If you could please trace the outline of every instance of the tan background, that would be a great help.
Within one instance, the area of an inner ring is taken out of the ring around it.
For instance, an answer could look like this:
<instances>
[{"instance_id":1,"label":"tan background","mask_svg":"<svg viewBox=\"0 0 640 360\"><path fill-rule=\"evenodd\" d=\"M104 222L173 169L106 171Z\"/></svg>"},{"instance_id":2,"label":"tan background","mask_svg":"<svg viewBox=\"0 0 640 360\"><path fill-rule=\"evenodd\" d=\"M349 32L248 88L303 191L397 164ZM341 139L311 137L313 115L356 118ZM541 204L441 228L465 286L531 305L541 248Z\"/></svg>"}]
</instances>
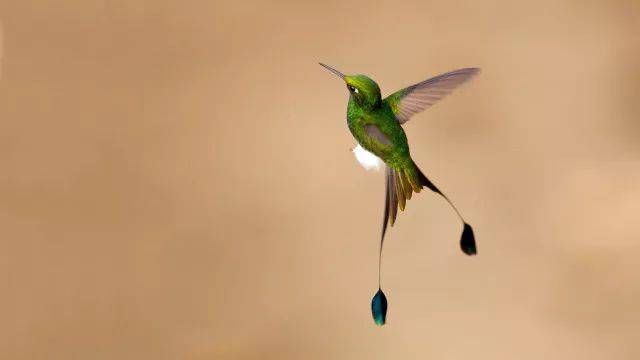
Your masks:
<instances>
[{"instance_id":1,"label":"tan background","mask_svg":"<svg viewBox=\"0 0 640 360\"><path fill-rule=\"evenodd\" d=\"M7 1L0 5L1 52L0 111L0 358L6 359L640 359L640 220L640 40L640 3L636 1L501 1L384 3L199 1ZM384 94L445 71L474 65L484 68L480 77L406 126L415 160L459 206L476 230L480 255L469 259L458 250L459 223L443 201L427 192L412 200L389 237L386 249L384 285L390 302L388 326L374 327L368 307L376 286L376 259L384 177L358 168L348 149L355 144L345 125L346 89L316 62L323 61L348 73L363 72L380 82Z\"/></svg>"}]
</instances>

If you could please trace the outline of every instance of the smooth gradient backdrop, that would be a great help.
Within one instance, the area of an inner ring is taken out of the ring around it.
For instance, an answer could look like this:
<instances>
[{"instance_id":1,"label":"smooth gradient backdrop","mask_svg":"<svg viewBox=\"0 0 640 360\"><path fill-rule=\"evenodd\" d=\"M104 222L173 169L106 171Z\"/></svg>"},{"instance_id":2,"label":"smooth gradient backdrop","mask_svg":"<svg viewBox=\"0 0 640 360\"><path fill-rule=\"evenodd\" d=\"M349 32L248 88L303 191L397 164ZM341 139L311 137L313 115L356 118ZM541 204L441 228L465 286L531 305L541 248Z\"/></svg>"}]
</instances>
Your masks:
<instances>
[{"instance_id":1,"label":"smooth gradient backdrop","mask_svg":"<svg viewBox=\"0 0 640 360\"><path fill-rule=\"evenodd\" d=\"M10 0L0 3L0 355L1 359L640 359L640 220L640 2L636 1L339 1L272 1ZM363 171L349 152L354 143L345 123L347 92L343 83L317 64L320 60L347 73L365 73L379 82L384 95L447 70L475 66L484 69L480 77L405 125L415 161L453 201L475 228L480 255L465 257L457 246L461 225L445 201L428 191L413 197L386 241L383 284L390 303L387 326L375 327L368 307L377 285L377 256L384 187L384 174Z\"/></svg>"}]
</instances>

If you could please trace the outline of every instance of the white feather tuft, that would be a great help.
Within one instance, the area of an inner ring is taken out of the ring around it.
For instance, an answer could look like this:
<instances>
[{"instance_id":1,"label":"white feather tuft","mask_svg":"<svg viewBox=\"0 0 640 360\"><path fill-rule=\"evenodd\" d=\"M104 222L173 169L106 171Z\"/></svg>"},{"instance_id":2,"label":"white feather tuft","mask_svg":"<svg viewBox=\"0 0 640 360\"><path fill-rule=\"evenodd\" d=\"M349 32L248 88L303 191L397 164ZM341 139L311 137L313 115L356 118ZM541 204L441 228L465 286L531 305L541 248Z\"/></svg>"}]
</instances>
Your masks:
<instances>
[{"instance_id":1,"label":"white feather tuft","mask_svg":"<svg viewBox=\"0 0 640 360\"><path fill-rule=\"evenodd\" d=\"M372 153L363 148L360 144L356 144L358 145L354 148L352 150L358 162L367 170L374 170L379 171L383 164L383 161L378 157Z\"/></svg>"}]
</instances>

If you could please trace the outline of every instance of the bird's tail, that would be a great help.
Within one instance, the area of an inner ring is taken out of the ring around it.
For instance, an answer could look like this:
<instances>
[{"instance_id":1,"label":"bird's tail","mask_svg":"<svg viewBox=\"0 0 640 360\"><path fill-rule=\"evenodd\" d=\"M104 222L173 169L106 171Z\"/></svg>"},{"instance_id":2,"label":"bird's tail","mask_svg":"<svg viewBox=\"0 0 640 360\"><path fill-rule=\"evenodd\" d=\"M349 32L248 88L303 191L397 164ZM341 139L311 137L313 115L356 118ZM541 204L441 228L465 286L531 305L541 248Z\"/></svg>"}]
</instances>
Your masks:
<instances>
[{"instance_id":1,"label":"bird's tail","mask_svg":"<svg viewBox=\"0 0 640 360\"><path fill-rule=\"evenodd\" d=\"M397 208L404 212L406 201L410 199L413 193L418 193L425 187L442 196L450 205L463 223L464 227L460 244L463 251L469 255L475 255L477 251L473 231L470 225L464 219L458 210L445 194L440 191L424 174L412 160L407 164L398 168L387 168L387 194L385 216L393 227L397 213ZM386 224L383 225L383 236L386 229Z\"/></svg>"},{"instance_id":2,"label":"bird's tail","mask_svg":"<svg viewBox=\"0 0 640 360\"><path fill-rule=\"evenodd\" d=\"M381 266L383 245L388 224L394 226L398 208L403 211L406 205L406 201L410 199L413 192L418 193L425 187L442 196L450 205L463 223L463 230L460 241L461 250L468 255L475 255L477 251L473 229L464 219L456 207L422 172L412 160L407 164L399 168L386 167L386 189L384 215L383 219L379 252L379 261L378 282L380 288L381 282ZM385 314L386 312L386 300L385 302Z\"/></svg>"},{"instance_id":3,"label":"bird's tail","mask_svg":"<svg viewBox=\"0 0 640 360\"><path fill-rule=\"evenodd\" d=\"M425 186L439 193L437 189L411 160L408 164L397 168L387 168L388 197L389 205L395 209L389 209L391 225L393 225L398 207L403 212L407 201L411 199L413 193L419 193Z\"/></svg>"}]
</instances>

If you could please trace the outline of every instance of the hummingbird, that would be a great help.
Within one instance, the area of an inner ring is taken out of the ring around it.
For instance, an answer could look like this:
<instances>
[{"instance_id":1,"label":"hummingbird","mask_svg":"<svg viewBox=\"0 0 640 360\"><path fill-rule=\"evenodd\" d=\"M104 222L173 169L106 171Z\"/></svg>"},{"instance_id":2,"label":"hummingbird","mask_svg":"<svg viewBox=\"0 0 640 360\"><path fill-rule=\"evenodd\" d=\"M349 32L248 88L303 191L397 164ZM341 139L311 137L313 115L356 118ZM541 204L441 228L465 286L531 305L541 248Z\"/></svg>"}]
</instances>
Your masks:
<instances>
[{"instance_id":1,"label":"hummingbird","mask_svg":"<svg viewBox=\"0 0 640 360\"><path fill-rule=\"evenodd\" d=\"M407 122L415 115L430 107L449 94L456 88L473 78L480 72L480 68L465 68L452 71L436 76L397 91L383 99L379 85L369 77L361 74L347 75L325 64L319 64L344 81L349 94L347 109L347 125L357 144L353 151L356 158L366 169L378 168L384 165L386 177L384 212L381 231L378 264L378 290L374 296L371 305L374 321L378 326L386 323L387 299L381 288L381 274L382 252L387 226L394 226L399 210L404 211L408 200L412 198L413 193L418 193L425 187L443 197L453 209L463 224L463 229L460 241L461 250L468 255L477 255L477 249L473 230L449 198L427 178L412 159L408 142L403 126Z\"/></svg>"}]
</instances>

